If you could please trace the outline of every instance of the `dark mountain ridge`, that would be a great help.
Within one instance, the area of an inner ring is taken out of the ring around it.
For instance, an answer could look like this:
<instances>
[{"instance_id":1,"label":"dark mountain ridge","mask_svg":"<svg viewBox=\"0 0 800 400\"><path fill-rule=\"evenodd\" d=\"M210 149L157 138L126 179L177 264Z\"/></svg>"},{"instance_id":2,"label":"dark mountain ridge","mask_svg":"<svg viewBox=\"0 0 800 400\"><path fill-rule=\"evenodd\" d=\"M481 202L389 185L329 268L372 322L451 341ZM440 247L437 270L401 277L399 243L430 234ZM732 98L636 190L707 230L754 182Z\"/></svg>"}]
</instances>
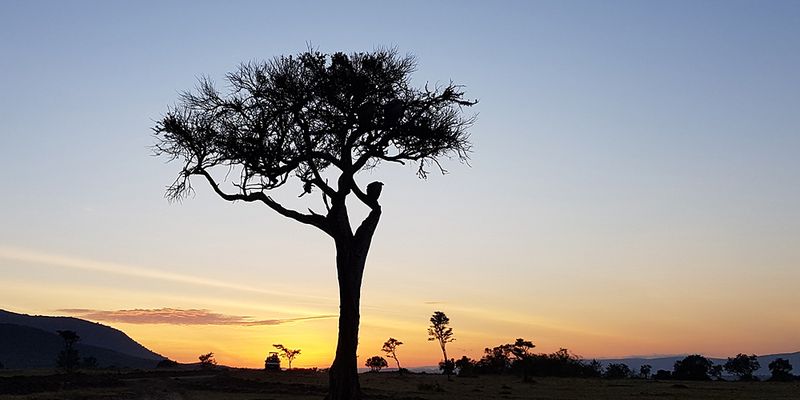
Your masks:
<instances>
[{"instance_id":1,"label":"dark mountain ridge","mask_svg":"<svg viewBox=\"0 0 800 400\"><path fill-rule=\"evenodd\" d=\"M0 324L10 324L34 328L54 334L59 330L68 330L75 331L80 337L80 344L111 350L126 355L142 359L159 361L166 358L146 348L121 331L109 326L72 317L48 316L33 316L25 314L21 314L0 310Z\"/></svg>"},{"instance_id":2,"label":"dark mountain ridge","mask_svg":"<svg viewBox=\"0 0 800 400\"><path fill-rule=\"evenodd\" d=\"M0 310L0 360L6 368L20 369L33 368L52 368L56 366L56 360L60 351L64 349L64 341L56 332L60 330L68 330L76 332L80 338L76 346L80 357L95 357L98 367L141 368L154 368L164 357L142 346L120 330L101 324L71 317L33 316Z\"/></svg>"},{"instance_id":3,"label":"dark mountain ridge","mask_svg":"<svg viewBox=\"0 0 800 400\"><path fill-rule=\"evenodd\" d=\"M30 327L12 324L0 324L0 360L5 368L14 369L49 368L55 368L58 354L64 349L64 342L59 335ZM88 357L94 357L97 362L97 366L102 368L111 367L146 369L154 368L158 362L157 360L147 359L131 356L110 349L79 343L75 347L81 358Z\"/></svg>"}]
</instances>

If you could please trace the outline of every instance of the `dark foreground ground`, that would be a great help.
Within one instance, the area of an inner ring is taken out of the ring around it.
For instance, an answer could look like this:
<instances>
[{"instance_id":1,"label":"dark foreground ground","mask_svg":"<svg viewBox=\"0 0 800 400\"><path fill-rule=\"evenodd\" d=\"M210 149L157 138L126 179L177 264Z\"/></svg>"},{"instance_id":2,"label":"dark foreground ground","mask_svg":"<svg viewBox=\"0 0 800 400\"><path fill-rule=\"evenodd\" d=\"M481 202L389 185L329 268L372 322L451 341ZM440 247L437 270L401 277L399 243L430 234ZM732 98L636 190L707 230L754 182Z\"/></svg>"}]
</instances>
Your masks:
<instances>
[{"instance_id":1,"label":"dark foreground ground","mask_svg":"<svg viewBox=\"0 0 800 400\"><path fill-rule=\"evenodd\" d=\"M222 371L95 372L76 375L70 378L41 372L24 375L19 371L0 371L0 399L83 400L111 399L174 400L188 399L281 400L322 399L325 393L327 376L319 371L268 372L255 370ZM368 399L442 400L475 399L772 399L800 399L800 382L781 383L775 382L701 382L548 378L537 378L533 383L524 383L518 378L510 376L484 376L476 378L453 378L452 382L439 375L406 375L401 377L394 373L363 374L360 382Z\"/></svg>"}]
</instances>

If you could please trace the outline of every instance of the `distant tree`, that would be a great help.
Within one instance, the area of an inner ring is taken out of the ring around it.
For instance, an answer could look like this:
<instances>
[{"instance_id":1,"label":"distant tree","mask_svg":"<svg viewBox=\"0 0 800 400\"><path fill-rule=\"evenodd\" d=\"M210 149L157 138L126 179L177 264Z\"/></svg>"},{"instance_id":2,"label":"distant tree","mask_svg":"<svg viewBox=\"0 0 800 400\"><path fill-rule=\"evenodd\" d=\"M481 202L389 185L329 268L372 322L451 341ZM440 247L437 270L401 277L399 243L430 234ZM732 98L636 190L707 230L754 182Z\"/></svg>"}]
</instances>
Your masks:
<instances>
[{"instance_id":1,"label":"distant tree","mask_svg":"<svg viewBox=\"0 0 800 400\"><path fill-rule=\"evenodd\" d=\"M87 356L89 357L83 357L83 358L80 364L83 368L92 369L96 369L98 366L98 361L96 357L92 356Z\"/></svg>"},{"instance_id":2,"label":"distant tree","mask_svg":"<svg viewBox=\"0 0 800 400\"><path fill-rule=\"evenodd\" d=\"M610 363L606 368L603 376L608 379L621 379L630 378L632 375L632 371L628 365L623 363Z\"/></svg>"},{"instance_id":3,"label":"distant tree","mask_svg":"<svg viewBox=\"0 0 800 400\"><path fill-rule=\"evenodd\" d=\"M366 359L365 366L370 368L370 372L379 372L383 368L388 366L387 360L382 357L377 355Z\"/></svg>"},{"instance_id":4,"label":"distant tree","mask_svg":"<svg viewBox=\"0 0 800 400\"><path fill-rule=\"evenodd\" d=\"M429 341L438 341L443 355L443 361L440 363L440 367L449 378L454 368L454 360L452 360L447 357L446 344L454 341L456 339L453 336L452 328L448 327L450 320L442 311L435 311L430 320L431 324L428 329Z\"/></svg>"},{"instance_id":5,"label":"distant tree","mask_svg":"<svg viewBox=\"0 0 800 400\"><path fill-rule=\"evenodd\" d=\"M280 358L278 352L271 352L265 359L265 370L276 371L281 371L280 364Z\"/></svg>"},{"instance_id":6,"label":"distant tree","mask_svg":"<svg viewBox=\"0 0 800 400\"><path fill-rule=\"evenodd\" d=\"M734 357L730 357L724 365L726 371L739 377L739 380L751 380L755 379L753 373L761 367L756 355L748 355L741 353Z\"/></svg>"},{"instance_id":7,"label":"distant tree","mask_svg":"<svg viewBox=\"0 0 800 400\"><path fill-rule=\"evenodd\" d=\"M507 345L510 353L517 359L520 360L527 358L531 355L530 351L536 347L531 341L525 340L522 338L517 338L515 342L512 344Z\"/></svg>"},{"instance_id":8,"label":"distant tree","mask_svg":"<svg viewBox=\"0 0 800 400\"><path fill-rule=\"evenodd\" d=\"M215 353L211 352L209 353L200 355L198 358L200 362L200 367L203 369L212 369L217 365L217 361L215 359L214 354Z\"/></svg>"},{"instance_id":9,"label":"distant tree","mask_svg":"<svg viewBox=\"0 0 800 400\"><path fill-rule=\"evenodd\" d=\"M3 369L4 367L3 363L1 361L0 363L0 369Z\"/></svg>"},{"instance_id":10,"label":"distant tree","mask_svg":"<svg viewBox=\"0 0 800 400\"><path fill-rule=\"evenodd\" d=\"M531 379L531 375L533 367L533 355L531 351L535 346L531 341L525 340L522 338L517 338L515 342L501 346L505 348L507 353L514 357L514 361L512 363L512 367L522 374L523 380L527 382Z\"/></svg>"},{"instance_id":11,"label":"distant tree","mask_svg":"<svg viewBox=\"0 0 800 400\"><path fill-rule=\"evenodd\" d=\"M502 374L509 370L511 366L511 360L509 356L507 347L503 345L490 348L485 348L483 357L478 362L476 366L481 373Z\"/></svg>"},{"instance_id":12,"label":"distant tree","mask_svg":"<svg viewBox=\"0 0 800 400\"><path fill-rule=\"evenodd\" d=\"M644 379L649 379L652 368L652 366L648 364L643 364L642 366L641 364L639 371L639 375Z\"/></svg>"},{"instance_id":13,"label":"distant tree","mask_svg":"<svg viewBox=\"0 0 800 400\"><path fill-rule=\"evenodd\" d=\"M790 381L794 379L794 377L791 373L793 367L788 359L781 358L777 358L770 362L768 366L771 372L771 376L770 380L775 381Z\"/></svg>"},{"instance_id":14,"label":"distant tree","mask_svg":"<svg viewBox=\"0 0 800 400\"><path fill-rule=\"evenodd\" d=\"M550 354L545 354L532 357L533 368L533 373L538 376L550 376L571 377L586 376L587 371L580 357L570 353L568 349L560 348L559 350Z\"/></svg>"},{"instance_id":15,"label":"distant tree","mask_svg":"<svg viewBox=\"0 0 800 400\"><path fill-rule=\"evenodd\" d=\"M292 363L295 358L301 353L301 349L291 349L287 348L281 344L275 344L272 346L279 350L280 356L286 359L288 363L288 369L292 370Z\"/></svg>"},{"instance_id":16,"label":"distant tree","mask_svg":"<svg viewBox=\"0 0 800 400\"><path fill-rule=\"evenodd\" d=\"M713 362L701 355L696 354L694 355L690 355L681 360L675 362L672 376L674 379L685 380L710 380L710 374L713 364Z\"/></svg>"},{"instance_id":17,"label":"distant tree","mask_svg":"<svg viewBox=\"0 0 800 400\"><path fill-rule=\"evenodd\" d=\"M64 349L58 354L57 361L57 366L65 371L69 373L74 371L79 365L80 359L78 351L75 348L76 343L80 340L80 336L75 331L67 330L58 330L57 332L64 342Z\"/></svg>"},{"instance_id":18,"label":"distant tree","mask_svg":"<svg viewBox=\"0 0 800 400\"><path fill-rule=\"evenodd\" d=\"M411 78L416 62L412 56L400 56L393 50L348 54L343 53L325 54L311 50L294 56L281 56L266 62L243 64L225 77L231 91L221 92L207 79L201 80L195 92L186 92L154 128L156 138L155 153L180 163L181 169L176 180L167 190L168 198L179 199L193 192L190 178L197 177L208 182L215 193L225 200L261 203L283 216L318 229L333 239L337 255L336 262L340 304L339 333L335 358L329 370L329 400L358 400L361 394L357 371L357 355L361 283L369 249L382 213L379 201L382 183L375 181L363 187L355 181L358 174L384 163L415 163L418 176L425 178L431 168L442 170L441 160L451 156L466 162L471 147L468 132L474 118L464 116L464 109L477 103L465 98L462 87L452 83L434 87L414 88ZM269 196L294 177L302 195L318 191L326 211L319 213L310 209L307 213L288 208ZM350 193L371 211L353 230L348 210ZM234 182L223 186L220 178L233 170Z\"/></svg>"},{"instance_id":19,"label":"distant tree","mask_svg":"<svg viewBox=\"0 0 800 400\"><path fill-rule=\"evenodd\" d=\"M157 363L156 368L173 368L178 366L178 362L168 359L163 359Z\"/></svg>"},{"instance_id":20,"label":"distant tree","mask_svg":"<svg viewBox=\"0 0 800 400\"><path fill-rule=\"evenodd\" d=\"M454 365L458 371L457 376L462 377L472 377L477 376L476 369L476 361L471 359L463 355L461 359L455 360Z\"/></svg>"},{"instance_id":21,"label":"distant tree","mask_svg":"<svg viewBox=\"0 0 800 400\"><path fill-rule=\"evenodd\" d=\"M671 372L667 370L659 369L653 377L653 379L658 380L668 380L672 379L672 374Z\"/></svg>"},{"instance_id":22,"label":"distant tree","mask_svg":"<svg viewBox=\"0 0 800 400\"><path fill-rule=\"evenodd\" d=\"M582 370L581 376L585 377L594 378L601 377L603 372L602 363L595 359L593 359L587 363L581 363L583 367Z\"/></svg>"},{"instance_id":23,"label":"distant tree","mask_svg":"<svg viewBox=\"0 0 800 400\"><path fill-rule=\"evenodd\" d=\"M398 373L402 375L403 371L396 353L398 347L404 343L394 338L390 337L383 345L382 350L387 356L387 357L395 360L398 369Z\"/></svg>"},{"instance_id":24,"label":"distant tree","mask_svg":"<svg viewBox=\"0 0 800 400\"><path fill-rule=\"evenodd\" d=\"M709 371L709 375L716 380L722 380L722 377L723 367L724 366L715 364L716 365L712 365L711 369Z\"/></svg>"},{"instance_id":25,"label":"distant tree","mask_svg":"<svg viewBox=\"0 0 800 400\"><path fill-rule=\"evenodd\" d=\"M441 362L440 361L438 365L443 374L447 375L449 381L451 376L454 373L455 369L455 359L452 358Z\"/></svg>"}]
</instances>

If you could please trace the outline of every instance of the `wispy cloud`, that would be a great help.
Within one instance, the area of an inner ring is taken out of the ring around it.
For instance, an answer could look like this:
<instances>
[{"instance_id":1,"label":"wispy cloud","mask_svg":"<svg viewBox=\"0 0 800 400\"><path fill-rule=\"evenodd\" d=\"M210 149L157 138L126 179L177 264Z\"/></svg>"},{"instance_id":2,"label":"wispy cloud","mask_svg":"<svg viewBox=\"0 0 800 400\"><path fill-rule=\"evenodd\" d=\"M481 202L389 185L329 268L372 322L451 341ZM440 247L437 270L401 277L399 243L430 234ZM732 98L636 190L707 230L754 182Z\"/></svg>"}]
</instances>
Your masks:
<instances>
[{"instance_id":1,"label":"wispy cloud","mask_svg":"<svg viewBox=\"0 0 800 400\"><path fill-rule=\"evenodd\" d=\"M250 316L240 316L217 313L204 309L191 309L159 308L154 309L106 310L82 309L61 309L57 311L81 318L91 320L109 322L116 322L134 324L160 324L183 325L228 325L251 326L261 326L276 325L307 320L335 318L335 315L319 315L293 318L257 320Z\"/></svg>"},{"instance_id":2,"label":"wispy cloud","mask_svg":"<svg viewBox=\"0 0 800 400\"><path fill-rule=\"evenodd\" d=\"M140 278L172 282L180 284L225 289L241 292L249 292L291 298L301 298L328 301L332 299L326 297L269 290L258 287L221 281L203 277L166 272L162 269L154 269L136 265L107 262L61 255L57 254L47 254L24 249L9 247L0 245L0 259L66 268Z\"/></svg>"}]
</instances>

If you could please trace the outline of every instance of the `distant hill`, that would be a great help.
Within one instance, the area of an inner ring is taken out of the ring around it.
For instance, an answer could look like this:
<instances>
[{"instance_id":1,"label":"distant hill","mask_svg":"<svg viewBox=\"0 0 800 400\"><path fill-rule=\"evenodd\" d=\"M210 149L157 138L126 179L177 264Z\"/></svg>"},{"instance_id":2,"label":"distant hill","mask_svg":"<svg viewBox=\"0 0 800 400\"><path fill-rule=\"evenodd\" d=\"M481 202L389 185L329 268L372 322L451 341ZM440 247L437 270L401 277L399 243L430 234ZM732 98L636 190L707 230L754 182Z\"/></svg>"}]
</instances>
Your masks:
<instances>
[{"instance_id":1,"label":"distant hill","mask_svg":"<svg viewBox=\"0 0 800 400\"><path fill-rule=\"evenodd\" d=\"M610 363L625 363L635 371L638 371L640 366L644 364L648 364L652 366L653 373L661 369L669 371L673 371L674 363L685 358L685 355L651 358L636 357L613 359L598 359L604 366ZM795 374L800 368L800 351L793 353L787 353L764 355L758 357L761 368L754 374L758 376L770 376L771 374L768 368L769 363L777 358L783 358L788 360L794 367ZM707 357L716 365L724 365L728 358L719 358Z\"/></svg>"},{"instance_id":2,"label":"distant hill","mask_svg":"<svg viewBox=\"0 0 800 400\"><path fill-rule=\"evenodd\" d=\"M166 358L151 351L135 341L123 332L117 329L101 324L71 317L35 316L0 310L0 324L10 324L38 329L47 333L55 334L59 330L73 330L80 336L80 344L114 351L114 352L140 359L160 361ZM2 358L2 353L0 353L0 361L5 362Z\"/></svg>"},{"instance_id":3,"label":"distant hill","mask_svg":"<svg viewBox=\"0 0 800 400\"><path fill-rule=\"evenodd\" d=\"M0 324L0 360L5 368L14 369L43 368L51 368L56 366L56 360L58 353L64 348L64 343L59 335L30 327L11 324ZM76 347L80 357L96 357L99 367L107 367L114 366L118 367L147 369L156 367L158 360L139 358L117 352L109 349L78 343Z\"/></svg>"}]
</instances>

